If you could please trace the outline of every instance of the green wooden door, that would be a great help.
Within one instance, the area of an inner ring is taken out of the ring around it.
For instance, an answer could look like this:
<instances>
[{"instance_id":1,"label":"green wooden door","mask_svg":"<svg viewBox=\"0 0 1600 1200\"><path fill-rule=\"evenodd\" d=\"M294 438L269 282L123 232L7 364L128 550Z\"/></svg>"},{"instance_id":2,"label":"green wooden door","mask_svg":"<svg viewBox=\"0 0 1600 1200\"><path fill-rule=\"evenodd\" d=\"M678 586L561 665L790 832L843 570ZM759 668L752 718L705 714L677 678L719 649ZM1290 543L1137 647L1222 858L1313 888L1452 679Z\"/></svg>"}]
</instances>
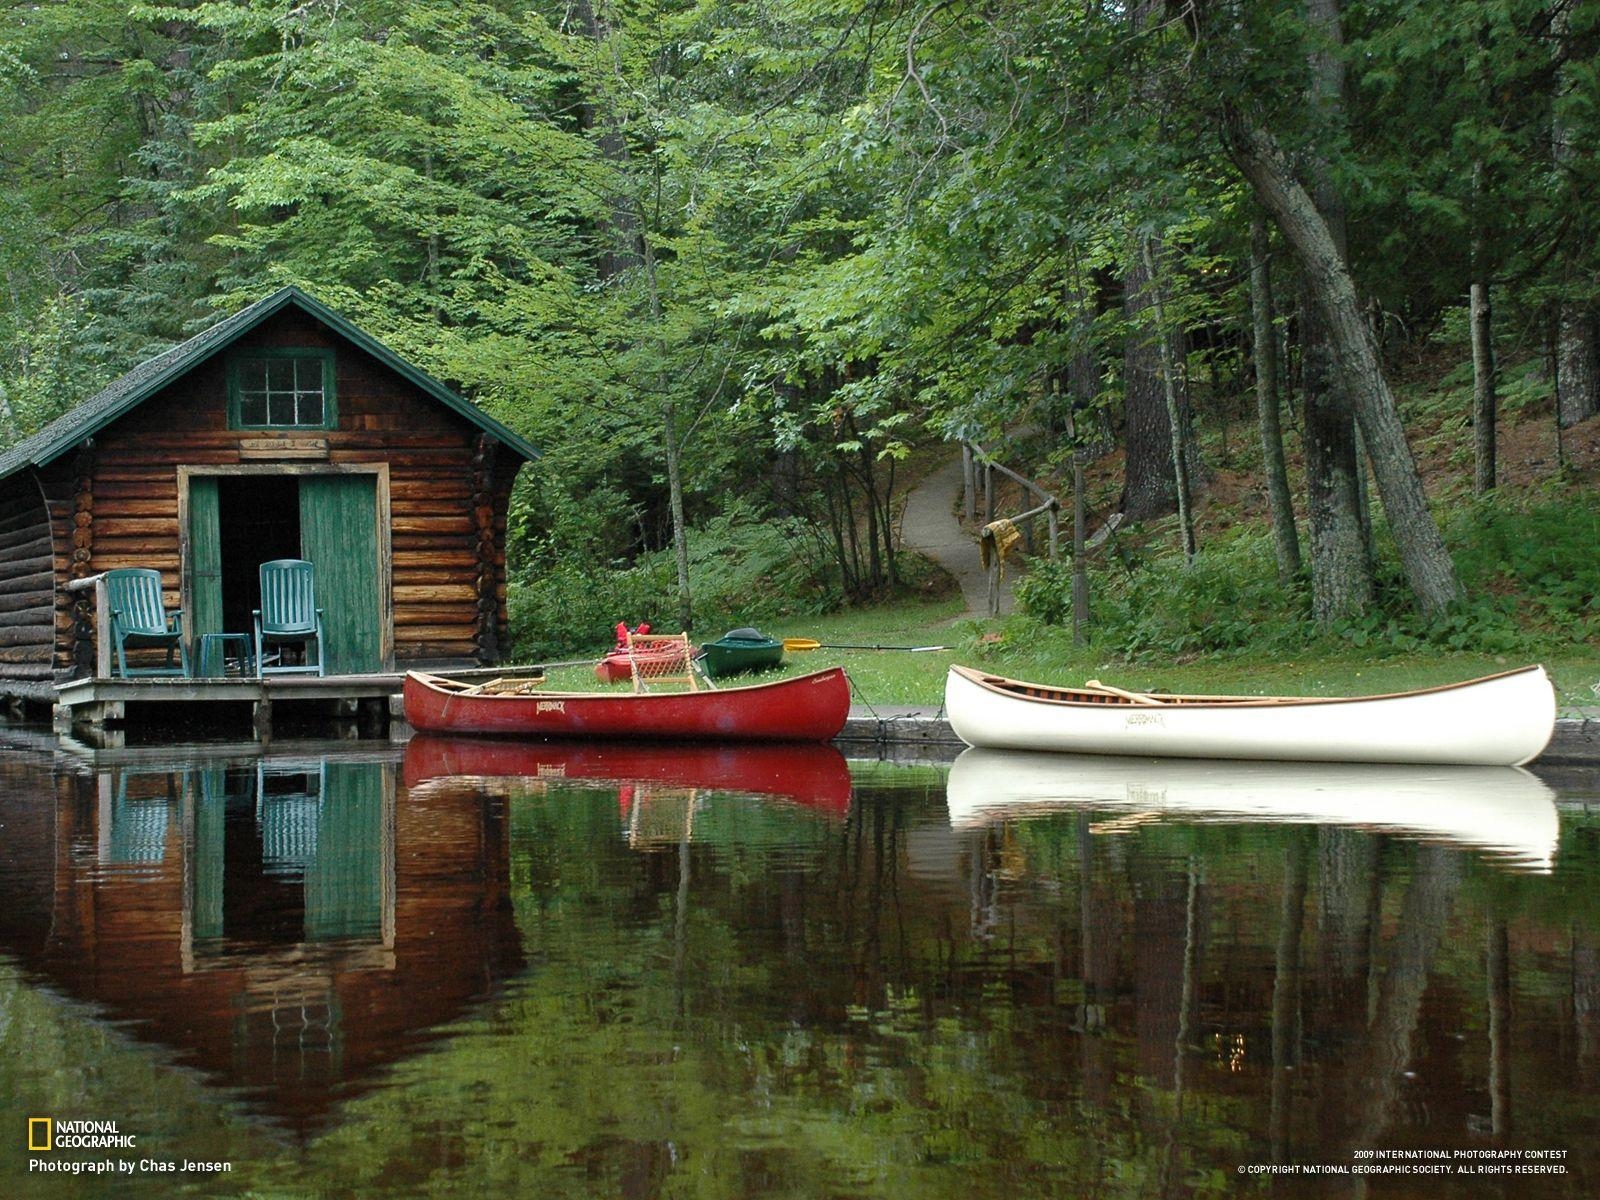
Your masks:
<instances>
[{"instance_id":1,"label":"green wooden door","mask_svg":"<svg viewBox=\"0 0 1600 1200\"><path fill-rule=\"evenodd\" d=\"M223 632L218 479L214 476L190 476L188 487L189 548L186 629L197 647L200 634Z\"/></svg>"},{"instance_id":2,"label":"green wooden door","mask_svg":"<svg viewBox=\"0 0 1600 1200\"><path fill-rule=\"evenodd\" d=\"M314 564L317 605L322 608L327 645L323 656L327 674L378 672L384 668L375 477L363 474L307 475L301 479L299 492L302 556Z\"/></svg>"}]
</instances>

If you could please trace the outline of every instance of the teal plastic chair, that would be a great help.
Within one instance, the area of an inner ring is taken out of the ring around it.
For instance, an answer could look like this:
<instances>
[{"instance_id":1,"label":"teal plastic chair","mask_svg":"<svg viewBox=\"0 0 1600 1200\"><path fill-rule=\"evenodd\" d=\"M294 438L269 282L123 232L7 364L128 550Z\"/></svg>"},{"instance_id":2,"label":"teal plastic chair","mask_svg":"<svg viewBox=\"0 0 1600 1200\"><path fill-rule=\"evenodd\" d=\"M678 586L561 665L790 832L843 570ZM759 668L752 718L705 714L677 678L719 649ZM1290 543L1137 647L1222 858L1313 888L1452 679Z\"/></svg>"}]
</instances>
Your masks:
<instances>
[{"instance_id":1,"label":"teal plastic chair","mask_svg":"<svg viewBox=\"0 0 1600 1200\"><path fill-rule=\"evenodd\" d=\"M118 674L124 678L139 676L189 676L191 672L183 625L183 611L179 609L168 612L164 606L160 571L146 568L112 569L104 574L106 602L110 611L109 627L115 649ZM159 667L129 668L125 651L131 646L164 646L167 650L165 665ZM174 663L174 651L179 661Z\"/></svg>"},{"instance_id":2,"label":"teal plastic chair","mask_svg":"<svg viewBox=\"0 0 1600 1200\"><path fill-rule=\"evenodd\" d=\"M323 610L316 606L314 568L311 561L284 559L263 563L259 569L261 608L253 610L255 657L258 676L290 673L324 675L324 655ZM301 663L293 665L283 664L282 646L298 644L302 647ZM272 665L268 665L267 650L278 648Z\"/></svg>"}]
</instances>

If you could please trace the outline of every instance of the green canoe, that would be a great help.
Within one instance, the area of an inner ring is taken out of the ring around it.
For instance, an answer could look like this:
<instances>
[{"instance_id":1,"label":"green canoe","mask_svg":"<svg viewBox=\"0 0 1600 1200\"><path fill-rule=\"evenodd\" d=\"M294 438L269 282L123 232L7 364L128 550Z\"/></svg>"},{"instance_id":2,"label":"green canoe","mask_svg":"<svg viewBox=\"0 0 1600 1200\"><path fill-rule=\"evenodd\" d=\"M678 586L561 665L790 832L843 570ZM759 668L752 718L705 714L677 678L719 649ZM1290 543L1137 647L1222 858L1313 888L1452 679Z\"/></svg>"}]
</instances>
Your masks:
<instances>
[{"instance_id":1,"label":"green canoe","mask_svg":"<svg viewBox=\"0 0 1600 1200\"><path fill-rule=\"evenodd\" d=\"M762 670L777 666L781 663L785 651L782 641L770 638L753 628L740 628L729 631L720 639L702 645L702 667L709 678L719 678L739 673Z\"/></svg>"}]
</instances>

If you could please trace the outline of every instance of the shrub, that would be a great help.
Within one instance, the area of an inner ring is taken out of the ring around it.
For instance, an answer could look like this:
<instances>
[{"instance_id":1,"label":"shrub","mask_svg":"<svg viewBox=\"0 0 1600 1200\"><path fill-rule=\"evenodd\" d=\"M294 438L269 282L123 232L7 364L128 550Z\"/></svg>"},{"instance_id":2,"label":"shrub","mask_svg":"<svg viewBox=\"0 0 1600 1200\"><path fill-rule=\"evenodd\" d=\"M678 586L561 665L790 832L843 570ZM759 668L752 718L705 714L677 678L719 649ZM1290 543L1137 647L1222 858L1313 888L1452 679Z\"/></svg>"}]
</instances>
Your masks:
<instances>
[{"instance_id":1,"label":"shrub","mask_svg":"<svg viewBox=\"0 0 1600 1200\"><path fill-rule=\"evenodd\" d=\"M1261 534L1236 534L1209 547L1187 567L1179 555L1151 559L1132 572L1097 568L1090 571L1092 609L1091 640L1098 649L1130 659L1187 656L1303 643L1307 636L1305 597L1297 590L1284 588L1277 579L1270 538ZM1070 561L1035 563L1028 577L1017 585L1018 600L1030 617L1048 624L1068 624L1072 618Z\"/></svg>"},{"instance_id":2,"label":"shrub","mask_svg":"<svg viewBox=\"0 0 1600 1200\"><path fill-rule=\"evenodd\" d=\"M1481 504L1458 513L1449 528L1462 581L1469 595L1487 597L1515 613L1523 626L1582 640L1600 635L1600 557L1594 550L1600 543L1600 512L1571 502L1553 502L1518 511Z\"/></svg>"},{"instance_id":3,"label":"shrub","mask_svg":"<svg viewBox=\"0 0 1600 1200\"><path fill-rule=\"evenodd\" d=\"M1554 635L1575 642L1600 637L1600 558L1592 549L1600 540L1600 514L1575 502L1553 502L1520 511L1493 500L1453 511L1444 526L1467 598L1437 619L1418 615L1391 542L1381 538L1375 573L1377 601L1367 612L1319 630L1310 619L1305 592L1278 584L1269 533L1244 531L1213 542L1188 566L1175 554L1149 558L1132 571L1092 569L1090 642L1100 651L1135 660L1249 651L1302 650L1330 637L1372 653L1411 653L1426 646L1488 654L1534 653ZM1041 562L1016 587L1019 601L1030 620L1062 626L1071 621L1071 570L1069 562Z\"/></svg>"},{"instance_id":4,"label":"shrub","mask_svg":"<svg viewBox=\"0 0 1600 1200\"><path fill-rule=\"evenodd\" d=\"M509 588L508 607L512 642L516 657L525 659L597 652L611 645L615 624L622 619L633 625L645 621L664 629L672 601L671 576L652 560L633 567L587 568L571 561L554 564L526 582Z\"/></svg>"},{"instance_id":5,"label":"shrub","mask_svg":"<svg viewBox=\"0 0 1600 1200\"><path fill-rule=\"evenodd\" d=\"M738 505L689 534L690 584L696 631L714 637L726 627L751 624L794 613L821 612L837 601L824 582L823 564L807 549L811 545L792 521L760 518L748 507ZM555 657L564 654L598 652L611 644L615 623L648 621L657 631L678 629L676 566L671 548L641 556L635 563L596 568L575 559L560 560L513 586L509 599L512 639L518 658Z\"/></svg>"}]
</instances>

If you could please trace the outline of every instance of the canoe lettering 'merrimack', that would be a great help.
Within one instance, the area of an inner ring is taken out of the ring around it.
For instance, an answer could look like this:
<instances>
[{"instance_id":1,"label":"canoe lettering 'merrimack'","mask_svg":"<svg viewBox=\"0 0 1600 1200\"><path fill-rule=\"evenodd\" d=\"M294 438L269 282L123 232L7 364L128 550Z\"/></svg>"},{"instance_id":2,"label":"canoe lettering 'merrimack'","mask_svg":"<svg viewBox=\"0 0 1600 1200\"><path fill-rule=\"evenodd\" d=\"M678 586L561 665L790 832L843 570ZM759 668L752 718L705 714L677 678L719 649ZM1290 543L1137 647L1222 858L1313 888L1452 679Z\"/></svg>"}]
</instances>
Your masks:
<instances>
[{"instance_id":1,"label":"canoe lettering 'merrimack'","mask_svg":"<svg viewBox=\"0 0 1600 1200\"><path fill-rule=\"evenodd\" d=\"M403 688L406 720L417 730L438 733L464 733L537 738L560 737L742 741L828 741L839 734L849 714L850 684L841 668L831 669L763 684L704 691L623 693L563 692L494 693L419 672L408 672Z\"/></svg>"},{"instance_id":2,"label":"canoe lettering 'merrimack'","mask_svg":"<svg viewBox=\"0 0 1600 1200\"><path fill-rule=\"evenodd\" d=\"M945 708L953 729L969 746L1097 754L1264 760L1458 764L1520 766L1542 753L1554 731L1557 698L1544 668L1533 666L1469 681L1403 693L1347 698L1220 696L1145 694L1092 682L1077 688L1031 684L953 665L946 679Z\"/></svg>"}]
</instances>

